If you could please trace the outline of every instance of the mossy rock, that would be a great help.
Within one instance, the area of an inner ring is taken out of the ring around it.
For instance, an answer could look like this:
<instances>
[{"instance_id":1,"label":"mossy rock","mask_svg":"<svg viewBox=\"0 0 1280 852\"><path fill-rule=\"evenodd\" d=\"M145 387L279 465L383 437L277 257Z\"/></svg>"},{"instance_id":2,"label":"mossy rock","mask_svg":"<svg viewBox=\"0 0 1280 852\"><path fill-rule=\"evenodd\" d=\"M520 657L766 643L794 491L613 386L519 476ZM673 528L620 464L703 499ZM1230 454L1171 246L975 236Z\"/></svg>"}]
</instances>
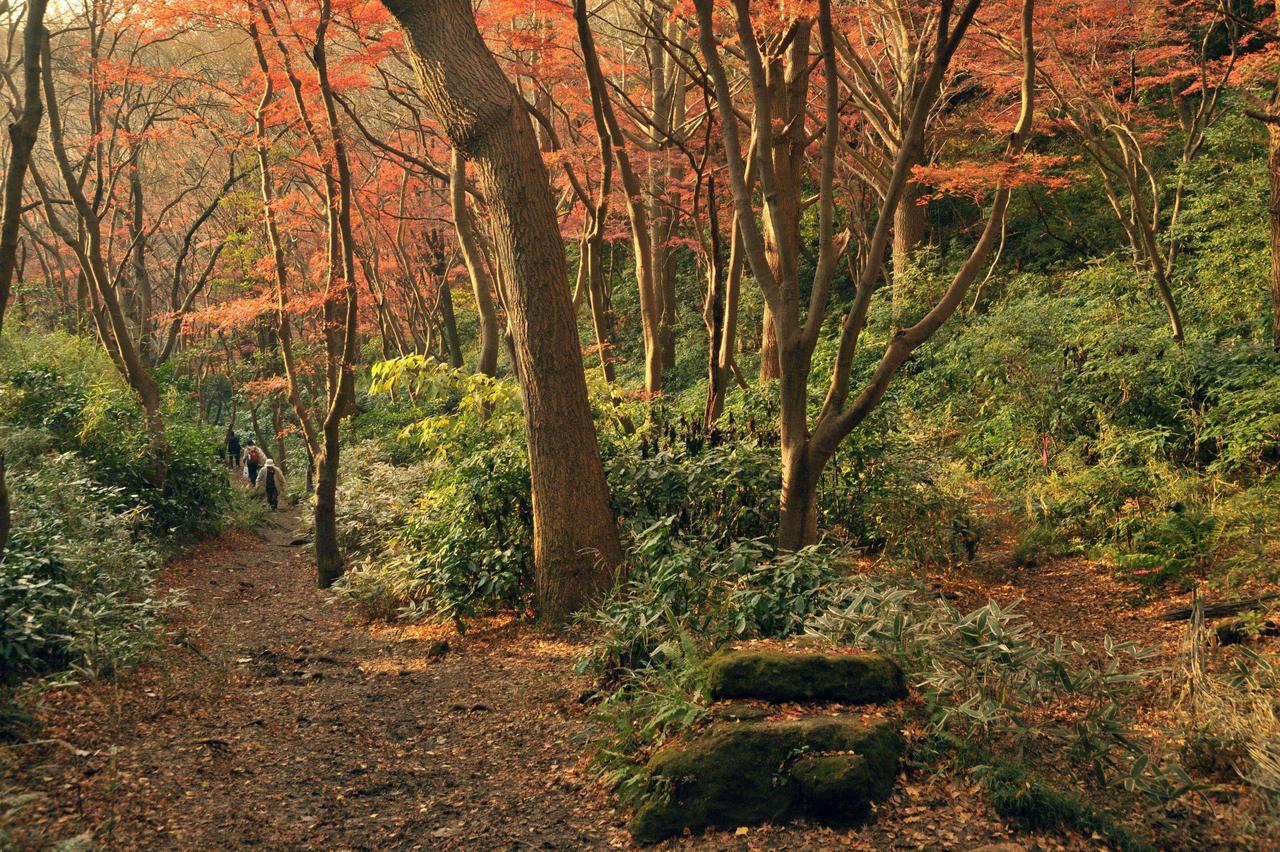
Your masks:
<instances>
[{"instance_id":1,"label":"mossy rock","mask_svg":"<svg viewBox=\"0 0 1280 852\"><path fill-rule=\"evenodd\" d=\"M802 815L839 823L857 822L869 813L870 802L885 798L892 789L903 745L902 736L891 722L870 727L854 719L817 718L776 722L744 722L720 726L689 741L671 746L654 757L649 766L651 794L630 823L631 834L640 842L655 842L689 829L697 832L712 826L733 827L779 821Z\"/></svg>"},{"instance_id":2,"label":"mossy rock","mask_svg":"<svg viewBox=\"0 0 1280 852\"><path fill-rule=\"evenodd\" d=\"M803 797L806 812L830 822L852 822L865 818L870 808L874 780L865 756L855 753L835 753L803 757L796 761L791 773Z\"/></svg>"},{"instance_id":3,"label":"mossy rock","mask_svg":"<svg viewBox=\"0 0 1280 852\"><path fill-rule=\"evenodd\" d=\"M712 718L729 721L758 721L766 718L772 713L769 709L763 706L744 703L732 703L714 708L711 712Z\"/></svg>"},{"instance_id":4,"label":"mossy rock","mask_svg":"<svg viewBox=\"0 0 1280 852\"><path fill-rule=\"evenodd\" d=\"M901 669L886 657L875 654L848 654L745 649L720 651L708 661L709 675L708 693L712 699L761 699L774 702L802 701L829 701L852 704L882 703L903 697L907 693Z\"/></svg>"}]
</instances>

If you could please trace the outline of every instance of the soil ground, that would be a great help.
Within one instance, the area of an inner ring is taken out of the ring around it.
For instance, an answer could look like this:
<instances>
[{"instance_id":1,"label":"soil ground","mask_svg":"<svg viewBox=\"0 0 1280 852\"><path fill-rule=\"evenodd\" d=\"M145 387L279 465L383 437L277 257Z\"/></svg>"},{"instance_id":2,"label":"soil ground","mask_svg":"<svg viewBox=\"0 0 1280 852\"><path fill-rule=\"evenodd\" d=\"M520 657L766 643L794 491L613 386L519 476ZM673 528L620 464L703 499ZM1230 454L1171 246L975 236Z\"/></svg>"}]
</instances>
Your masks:
<instances>
[{"instance_id":1,"label":"soil ground","mask_svg":"<svg viewBox=\"0 0 1280 852\"><path fill-rule=\"evenodd\" d=\"M296 516L283 511L257 535L236 531L197 547L169 567L161 582L183 596L152 665L108 681L44 696L30 742L0 750L1 792L36 792L39 797L7 828L22 848L46 848L71 838L110 849L324 848L329 849L563 849L627 847L626 814L595 784L584 759L594 722L578 698L591 684L569 673L583 645L510 618L474 625L464 637L445 627L371 625L358 621L313 585L307 549L297 544ZM908 773L868 827L838 831L802 824L722 832L672 841L669 847L725 849L968 849L1011 840L1028 849L1096 848L1090 839L1022 835L999 819L966 779ZM1046 592L1033 607L1048 621L1060 609ZM1053 586L1056 596L1079 586L1080 577L1065 577Z\"/></svg>"}]
</instances>

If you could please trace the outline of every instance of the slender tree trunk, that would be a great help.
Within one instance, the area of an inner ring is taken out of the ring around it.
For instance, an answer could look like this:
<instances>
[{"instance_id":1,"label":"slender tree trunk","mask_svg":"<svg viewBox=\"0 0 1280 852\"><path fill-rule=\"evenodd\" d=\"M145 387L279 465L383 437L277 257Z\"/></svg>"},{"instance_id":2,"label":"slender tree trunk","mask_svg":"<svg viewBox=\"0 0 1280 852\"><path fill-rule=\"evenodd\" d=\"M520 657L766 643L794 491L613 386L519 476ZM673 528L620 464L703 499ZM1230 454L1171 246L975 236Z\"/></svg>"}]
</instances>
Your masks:
<instances>
[{"instance_id":1,"label":"slender tree trunk","mask_svg":"<svg viewBox=\"0 0 1280 852\"><path fill-rule=\"evenodd\" d=\"M567 265L547 173L526 110L478 32L470 0L441 0L425 3L408 0L383 0L400 24L426 100L455 146L476 165L478 178L494 226L496 258L504 270L505 303L522 385L532 489L535 569L539 610L544 619L557 623L607 591L622 560L587 395L580 345L568 285Z\"/></svg>"},{"instance_id":2,"label":"slender tree trunk","mask_svg":"<svg viewBox=\"0 0 1280 852\"><path fill-rule=\"evenodd\" d=\"M57 222L51 211L46 210L46 219L75 253L99 303L98 331L112 356L141 403L148 440L148 484L162 489L168 476L169 448L160 409L160 389L149 372L130 329L116 290L116 278L110 273L104 253L101 216L86 197L77 172L70 160L64 144L53 76L49 63L49 47L46 39L43 48L42 80L49 120L49 140L65 189L72 202L83 237L75 237Z\"/></svg>"},{"instance_id":3,"label":"slender tree trunk","mask_svg":"<svg viewBox=\"0 0 1280 852\"><path fill-rule=\"evenodd\" d=\"M4 179L3 209L0 213L0 331L2 333L6 306L9 300L16 262L23 193L27 170L43 114L41 99L41 72L42 46L46 37L43 22L47 0L28 0L23 40L24 98L21 111L9 128L10 146L8 167ZM11 529L11 505L7 484L4 452L0 446L0 559L4 555Z\"/></svg>"},{"instance_id":4,"label":"slender tree trunk","mask_svg":"<svg viewBox=\"0 0 1280 852\"><path fill-rule=\"evenodd\" d=\"M472 215L465 198L465 161L455 148L451 156L450 197L456 232L471 283L480 324L476 372L492 377L496 375L500 334L500 327L492 293L492 285L481 250Z\"/></svg>"},{"instance_id":5,"label":"slender tree trunk","mask_svg":"<svg viewBox=\"0 0 1280 852\"><path fill-rule=\"evenodd\" d=\"M585 63L597 131L600 136L608 139L624 190L633 243L633 252L639 296L645 363L645 391L656 394L662 390L663 374L663 360L662 307L659 293L657 261L649 208L641 182L632 164L626 145L626 140L618 122L599 61L588 19L585 0L574 0L574 14Z\"/></svg>"},{"instance_id":6,"label":"slender tree trunk","mask_svg":"<svg viewBox=\"0 0 1280 852\"><path fill-rule=\"evenodd\" d=\"M134 242L131 262L136 310L136 336L140 352L145 362L151 363L153 356L153 334L152 330L153 296L150 280L147 273L145 256L147 246L144 217L145 213L143 187L138 163L136 157L129 169L130 195L131 204L129 230L130 237Z\"/></svg>"},{"instance_id":7,"label":"slender tree trunk","mask_svg":"<svg viewBox=\"0 0 1280 852\"><path fill-rule=\"evenodd\" d=\"M284 414L284 405L278 397L274 397L271 404L272 418L272 426L276 441L276 464L286 476L289 472L287 457L287 447L284 432L285 421Z\"/></svg>"},{"instance_id":8,"label":"slender tree trunk","mask_svg":"<svg viewBox=\"0 0 1280 852\"><path fill-rule=\"evenodd\" d=\"M448 281L441 279L439 299L441 316L444 332L443 336L450 366L456 369L463 366L463 354L458 331L451 290Z\"/></svg>"},{"instance_id":9,"label":"slender tree trunk","mask_svg":"<svg viewBox=\"0 0 1280 852\"><path fill-rule=\"evenodd\" d=\"M707 267L708 284L703 316L708 333L708 379L707 396L704 411L704 424L711 427L722 411L727 388L728 373L721 361L726 321L725 307L727 300L723 262L721 258L721 237L719 227L714 175L707 180L710 246Z\"/></svg>"}]
</instances>

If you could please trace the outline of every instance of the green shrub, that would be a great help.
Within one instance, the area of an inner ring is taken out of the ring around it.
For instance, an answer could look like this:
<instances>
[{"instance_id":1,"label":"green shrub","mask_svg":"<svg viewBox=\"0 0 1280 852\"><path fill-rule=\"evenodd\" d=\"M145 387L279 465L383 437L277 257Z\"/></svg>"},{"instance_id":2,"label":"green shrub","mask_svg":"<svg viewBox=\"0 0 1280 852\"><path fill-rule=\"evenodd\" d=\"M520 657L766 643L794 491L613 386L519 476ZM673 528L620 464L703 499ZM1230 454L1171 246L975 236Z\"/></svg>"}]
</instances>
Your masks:
<instances>
[{"instance_id":1,"label":"green shrub","mask_svg":"<svg viewBox=\"0 0 1280 852\"><path fill-rule=\"evenodd\" d=\"M189 541L219 531L232 498L224 467L217 461L222 439L215 429L177 422L169 423L165 433L170 447L169 474L163 488L157 489L148 483L147 440L135 401L113 376L102 377L93 384L74 374L65 375L49 364L27 364L0 377L0 417L14 426L46 430L53 450L76 453L85 459L94 478L117 494L116 503L122 510L139 501L148 508L147 518L155 534L175 542Z\"/></svg>"},{"instance_id":2,"label":"green shrub","mask_svg":"<svg viewBox=\"0 0 1280 852\"><path fill-rule=\"evenodd\" d=\"M1002 816L1012 819L1033 830L1072 830L1106 839L1114 848L1128 852L1153 852L1155 846L1090 803L1080 795L1056 790L1018 766L1007 763L988 768L979 775L995 809Z\"/></svg>"},{"instance_id":3,"label":"green shrub","mask_svg":"<svg viewBox=\"0 0 1280 852\"><path fill-rule=\"evenodd\" d=\"M1107 636L1100 654L1101 663L1081 644L1043 635L1010 607L1001 608L993 601L966 614L955 609L944 599L931 598L915 588L880 579L863 577L847 583L825 611L808 622L807 635L863 649L877 649L896 659L924 700L929 730L975 745L1008 749L1021 756L1048 748L1070 757L1084 782L1100 786L1115 784L1162 799L1182 794L1191 782L1177 766L1154 763L1128 730L1128 707L1135 690L1151 672L1139 668L1153 653L1131 642L1115 643ZM1072 705L1064 723L1051 725L1035 712L1065 701Z\"/></svg>"},{"instance_id":4,"label":"green shrub","mask_svg":"<svg viewBox=\"0 0 1280 852\"><path fill-rule=\"evenodd\" d=\"M5 673L3 686L12 687L27 677L67 670L93 677L138 660L148 643L164 603L150 597L150 580L161 559L153 539L149 537L145 507L122 512L116 510L124 495L94 482L86 465L72 454L44 455L37 466L20 465L9 470L9 487L15 498L12 535L0 567L0 669ZM31 445L19 435L14 443Z\"/></svg>"}]
</instances>

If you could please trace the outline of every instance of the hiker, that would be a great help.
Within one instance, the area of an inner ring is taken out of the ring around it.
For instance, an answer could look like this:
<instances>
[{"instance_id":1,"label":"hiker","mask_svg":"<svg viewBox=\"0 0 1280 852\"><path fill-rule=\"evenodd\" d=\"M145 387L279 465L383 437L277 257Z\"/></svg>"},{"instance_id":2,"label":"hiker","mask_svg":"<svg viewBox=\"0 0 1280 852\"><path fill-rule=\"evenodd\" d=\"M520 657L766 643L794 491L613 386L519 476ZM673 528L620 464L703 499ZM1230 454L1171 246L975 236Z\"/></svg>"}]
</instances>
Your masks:
<instances>
[{"instance_id":1,"label":"hiker","mask_svg":"<svg viewBox=\"0 0 1280 852\"><path fill-rule=\"evenodd\" d=\"M278 509L278 501L280 495L286 487L284 475L276 465L272 459L268 458L258 474L258 482L257 489L264 492L268 503L273 510Z\"/></svg>"},{"instance_id":2,"label":"hiker","mask_svg":"<svg viewBox=\"0 0 1280 852\"><path fill-rule=\"evenodd\" d=\"M230 425L227 431L225 442L225 452L228 466L234 468L239 464L242 449L239 437Z\"/></svg>"},{"instance_id":3,"label":"hiker","mask_svg":"<svg viewBox=\"0 0 1280 852\"><path fill-rule=\"evenodd\" d=\"M257 486L259 470L266 459L264 452L256 446L253 438L246 439L242 462L246 477L253 488Z\"/></svg>"}]
</instances>

